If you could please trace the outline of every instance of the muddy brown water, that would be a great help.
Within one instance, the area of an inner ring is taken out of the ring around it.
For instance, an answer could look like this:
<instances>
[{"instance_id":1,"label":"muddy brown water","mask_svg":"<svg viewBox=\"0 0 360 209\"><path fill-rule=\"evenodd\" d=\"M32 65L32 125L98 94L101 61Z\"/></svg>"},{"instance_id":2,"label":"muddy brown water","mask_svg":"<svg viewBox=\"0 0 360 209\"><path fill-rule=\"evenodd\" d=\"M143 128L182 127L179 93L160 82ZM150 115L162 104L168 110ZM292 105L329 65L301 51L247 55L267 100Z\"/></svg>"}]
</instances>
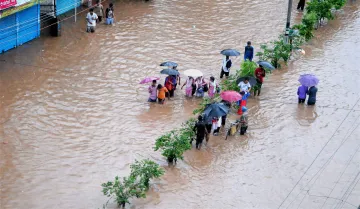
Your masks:
<instances>
[{"instance_id":1,"label":"muddy brown water","mask_svg":"<svg viewBox=\"0 0 360 209\"><path fill-rule=\"evenodd\" d=\"M43 37L0 56L0 209L49 208L100 208L108 199L101 194L101 183L111 180L117 175L124 176L129 173L129 166L135 159L150 158L162 165L166 170L165 176L154 182L145 200L133 200L127 208L354 208L360 204L360 101L359 84L360 68L360 24L359 1L353 1L337 14L338 18L317 31L313 40L304 46L307 55L294 58L289 65L267 77L263 86L262 97L249 99L250 124L248 134L243 137L232 137L226 142L222 136L214 137L199 151L193 150L186 152L184 161L179 161L176 167L169 166L159 152L153 152L155 138L178 126L189 117L198 103L197 99L185 99L182 91L176 92L176 97L164 105L148 104L146 87L136 83L145 76L158 75L160 61L171 60L178 62L180 71L191 68L202 70L207 77L214 75L218 78L221 60L220 49L235 48L241 50L249 39L258 50L260 44L275 39L284 27L287 8L286 1L229 1L211 0L195 1L155 0L148 3L140 1L124 1L115 3L117 22L115 26L99 25L95 34L84 34L84 14L78 17L79 22L73 23L71 19L63 23L62 37L57 38ZM297 79L300 73L314 73L321 79L316 107L298 106L296 97ZM293 21L300 21L301 14L293 12ZM234 59L234 65L239 66L241 58ZM117 208L111 201L108 208ZM229 120L236 120L234 114Z\"/></svg>"}]
</instances>

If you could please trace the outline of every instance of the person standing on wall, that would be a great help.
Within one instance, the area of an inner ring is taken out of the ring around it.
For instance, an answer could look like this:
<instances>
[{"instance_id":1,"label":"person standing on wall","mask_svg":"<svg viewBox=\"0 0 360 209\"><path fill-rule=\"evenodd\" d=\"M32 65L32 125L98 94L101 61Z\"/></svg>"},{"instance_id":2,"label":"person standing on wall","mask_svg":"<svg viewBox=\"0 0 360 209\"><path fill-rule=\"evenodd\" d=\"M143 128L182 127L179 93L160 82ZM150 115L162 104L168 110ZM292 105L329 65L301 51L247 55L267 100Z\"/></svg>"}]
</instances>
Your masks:
<instances>
[{"instance_id":1,"label":"person standing on wall","mask_svg":"<svg viewBox=\"0 0 360 209\"><path fill-rule=\"evenodd\" d=\"M232 65L232 62L230 58L228 57L230 56L226 56L223 61L221 72L220 74L220 78L224 78L223 77L224 74L227 78L229 75L230 69Z\"/></svg>"},{"instance_id":2,"label":"person standing on wall","mask_svg":"<svg viewBox=\"0 0 360 209\"><path fill-rule=\"evenodd\" d=\"M100 0L97 0L97 4L94 8L94 12L97 14L98 18L98 22L102 22L102 18L104 13L103 5L102 5Z\"/></svg>"},{"instance_id":3,"label":"person standing on wall","mask_svg":"<svg viewBox=\"0 0 360 209\"><path fill-rule=\"evenodd\" d=\"M245 47L244 58L245 61L248 60L252 61L254 53L254 49L251 45L251 43L249 40L247 43L247 46Z\"/></svg>"},{"instance_id":4,"label":"person standing on wall","mask_svg":"<svg viewBox=\"0 0 360 209\"><path fill-rule=\"evenodd\" d=\"M305 1L307 0L299 0L297 8L297 10L301 9L299 10L303 11L305 6Z\"/></svg>"}]
</instances>

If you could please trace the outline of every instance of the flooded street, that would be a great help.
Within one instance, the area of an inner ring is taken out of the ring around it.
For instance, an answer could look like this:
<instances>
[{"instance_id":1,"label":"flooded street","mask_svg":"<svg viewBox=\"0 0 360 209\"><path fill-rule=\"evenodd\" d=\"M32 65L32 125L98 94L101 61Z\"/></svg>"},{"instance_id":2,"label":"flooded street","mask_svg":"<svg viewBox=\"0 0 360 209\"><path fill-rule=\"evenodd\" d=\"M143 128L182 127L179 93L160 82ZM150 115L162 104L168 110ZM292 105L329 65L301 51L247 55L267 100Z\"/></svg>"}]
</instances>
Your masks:
<instances>
[{"instance_id":1,"label":"flooded street","mask_svg":"<svg viewBox=\"0 0 360 209\"><path fill-rule=\"evenodd\" d=\"M85 13L78 17L78 22L67 21L62 24L62 36L58 38L43 37L0 56L0 209L99 208L108 200L101 192L101 184L115 177L129 175L129 165L136 159L150 158L162 165L167 173L159 180L153 183L146 199L133 201L127 208L167 209L172 208L255 208L259 209L294 208L313 209L317 208L356 209L360 202L360 93L359 89L360 63L360 1L351 1L337 15L337 19L316 31L314 39L304 46L307 55L293 60L288 66L276 71L265 79L261 98L249 98L249 130L246 136L233 137L226 141L221 137L212 137L209 143L199 151L194 149L185 153L185 159L172 168L158 152L153 151L155 139L167 131L177 127L191 116L199 101L195 99L186 99L183 91L175 91L175 98L164 105L148 104L146 86L138 84L141 78L159 74L161 62L171 60L178 63L180 73L187 69L198 69L203 71L208 79L212 74L218 79L222 57L219 53L223 48L235 48L242 51L247 41L251 40L257 51L260 44L273 40L280 34L285 26L287 7L287 1L204 0L192 1L154 0L148 3L140 1L121 1L115 3L116 26L99 25L95 34L85 34ZM303 73L315 73L320 80L316 107L298 106L297 99L298 76ZM293 22L300 22L302 14L294 11ZM233 61L237 69L240 64L242 55ZM111 201L108 208L117 208Z\"/></svg>"}]
</instances>

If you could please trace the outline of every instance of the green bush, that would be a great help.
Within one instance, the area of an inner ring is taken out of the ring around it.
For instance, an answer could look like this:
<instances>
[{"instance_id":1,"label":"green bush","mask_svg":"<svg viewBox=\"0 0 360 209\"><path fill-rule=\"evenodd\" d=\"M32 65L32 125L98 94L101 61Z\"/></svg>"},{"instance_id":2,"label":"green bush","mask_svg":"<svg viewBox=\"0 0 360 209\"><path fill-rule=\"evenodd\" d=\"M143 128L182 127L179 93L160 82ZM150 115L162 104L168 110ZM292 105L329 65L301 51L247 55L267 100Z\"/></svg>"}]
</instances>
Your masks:
<instances>
[{"instance_id":1,"label":"green bush","mask_svg":"<svg viewBox=\"0 0 360 209\"><path fill-rule=\"evenodd\" d=\"M334 19L334 15L332 14L331 10L333 7L332 2L328 0L324 0L318 1L319 0L315 0L307 2L307 6L306 9L308 13L312 13L316 14L317 18L318 21L322 22L325 18L329 20Z\"/></svg>"},{"instance_id":2,"label":"green bush","mask_svg":"<svg viewBox=\"0 0 360 209\"><path fill-rule=\"evenodd\" d=\"M135 160L135 164L134 162L131 166L130 164L131 172L130 176L136 179L142 184L144 185L146 189L149 189L149 184L150 180L154 178L158 178L164 174L165 172L163 168L162 168L156 163L148 159L144 159L146 160L139 161Z\"/></svg>"},{"instance_id":3,"label":"green bush","mask_svg":"<svg viewBox=\"0 0 360 209\"><path fill-rule=\"evenodd\" d=\"M168 159L166 160L170 163L174 162L174 160L176 164L177 159L183 159L183 153L187 150L191 149L191 145L190 142L195 136L195 131L193 130L195 123L195 119L191 119L182 125L182 127L178 130L174 130L160 137L156 140L154 149L155 151L160 150L162 150L162 155Z\"/></svg>"},{"instance_id":4,"label":"green bush","mask_svg":"<svg viewBox=\"0 0 360 209\"><path fill-rule=\"evenodd\" d=\"M338 10L342 8L346 3L346 0L328 0L336 10Z\"/></svg>"},{"instance_id":5,"label":"green bush","mask_svg":"<svg viewBox=\"0 0 360 209\"><path fill-rule=\"evenodd\" d=\"M279 63L282 59L286 64L290 58L291 54L292 48L291 44L285 43L284 40L284 35L280 35L277 41L270 42L270 47L266 44L261 45L261 47L260 47L263 51L256 54L259 58L261 60L267 61L271 63L275 68L281 68L281 66Z\"/></svg>"},{"instance_id":6,"label":"green bush","mask_svg":"<svg viewBox=\"0 0 360 209\"><path fill-rule=\"evenodd\" d=\"M299 30L299 34L304 37L306 41L309 41L313 36L313 32L315 24L317 21L317 17L315 13L313 12L308 12L303 16L302 23L297 25L294 25L293 28Z\"/></svg>"},{"instance_id":7,"label":"green bush","mask_svg":"<svg viewBox=\"0 0 360 209\"><path fill-rule=\"evenodd\" d=\"M142 184L138 182L137 182L136 178L132 177L133 176L128 177L124 177L121 181L117 175L112 183L111 181L102 184L103 189L102 190L103 194L111 198L115 196L117 204L120 206L125 207L125 205L130 203L129 199L133 197L140 198L144 198L146 197L145 190L146 192L146 187ZM104 205L105 209L106 205Z\"/></svg>"},{"instance_id":8,"label":"green bush","mask_svg":"<svg viewBox=\"0 0 360 209\"><path fill-rule=\"evenodd\" d=\"M240 71L241 72L237 73L237 77L239 77L237 79L241 77L250 76L254 76L255 71L257 67L257 64L256 63L252 61L246 60L247 61L243 61L240 66Z\"/></svg>"}]
</instances>

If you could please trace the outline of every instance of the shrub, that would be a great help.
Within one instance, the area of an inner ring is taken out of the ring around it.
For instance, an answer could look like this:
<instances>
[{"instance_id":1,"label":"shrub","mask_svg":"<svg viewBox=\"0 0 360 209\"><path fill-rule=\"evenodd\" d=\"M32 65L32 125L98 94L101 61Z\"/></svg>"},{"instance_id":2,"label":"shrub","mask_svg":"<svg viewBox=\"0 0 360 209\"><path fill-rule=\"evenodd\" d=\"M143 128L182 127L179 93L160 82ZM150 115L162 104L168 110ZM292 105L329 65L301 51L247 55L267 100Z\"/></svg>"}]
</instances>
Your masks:
<instances>
[{"instance_id":1,"label":"shrub","mask_svg":"<svg viewBox=\"0 0 360 209\"><path fill-rule=\"evenodd\" d=\"M141 198L145 198L146 196L145 191L146 189L144 185L136 181L136 178L132 177L133 176L128 177L124 177L121 182L118 176L116 176L114 182L108 181L110 182L104 183L102 184L103 190L102 189L103 194L111 198L115 196L116 197L116 201L119 206L125 207L125 205L130 203L129 199L133 197ZM106 206L105 204L104 209Z\"/></svg>"},{"instance_id":2,"label":"shrub","mask_svg":"<svg viewBox=\"0 0 360 209\"><path fill-rule=\"evenodd\" d=\"M195 123L195 119L191 119L182 125L182 127L178 130L174 130L158 138L156 141L154 149L155 151L160 150L162 150L162 155L167 158L167 162L171 163L175 161L176 164L178 158L179 159L183 159L183 153L187 150L191 149L191 145L190 142L195 136L195 131L193 130Z\"/></svg>"},{"instance_id":3,"label":"shrub","mask_svg":"<svg viewBox=\"0 0 360 209\"><path fill-rule=\"evenodd\" d=\"M333 7L332 2L331 2L328 0L315 0L307 2L307 6L306 8L308 13L312 13L316 14L317 18L317 20L321 23L325 18L329 20L334 19L334 15L332 14L331 10Z\"/></svg>"},{"instance_id":4,"label":"shrub","mask_svg":"<svg viewBox=\"0 0 360 209\"><path fill-rule=\"evenodd\" d=\"M252 61L246 60L247 61L243 61L241 64L239 75L237 72L238 79L240 77L250 76L254 76L255 71L257 67L257 64L256 63Z\"/></svg>"},{"instance_id":5,"label":"shrub","mask_svg":"<svg viewBox=\"0 0 360 209\"><path fill-rule=\"evenodd\" d=\"M280 68L281 66L279 63L280 60L283 60L286 64L290 58L291 54L292 48L291 44L286 43L282 40L284 40L284 35L280 35L278 39L278 40L271 42L271 47L270 47L266 44L261 45L260 49L261 48L264 52L259 52L255 55L258 56L260 60L268 61L269 62L276 68Z\"/></svg>"},{"instance_id":6,"label":"shrub","mask_svg":"<svg viewBox=\"0 0 360 209\"><path fill-rule=\"evenodd\" d=\"M164 174L164 169L162 168L156 163L148 159L144 159L146 160L138 161L136 160L131 166L130 164L131 172L130 176L131 176L139 181L137 182L139 182L144 185L146 189L149 189L149 184L150 180L154 178L158 178Z\"/></svg>"},{"instance_id":7,"label":"shrub","mask_svg":"<svg viewBox=\"0 0 360 209\"><path fill-rule=\"evenodd\" d=\"M311 12L310 13L308 12L303 16L302 23L297 25L294 25L293 28L299 30L299 34L304 37L306 41L309 41L313 36L313 32L315 24L317 21L317 17L315 13Z\"/></svg>"}]
</instances>

